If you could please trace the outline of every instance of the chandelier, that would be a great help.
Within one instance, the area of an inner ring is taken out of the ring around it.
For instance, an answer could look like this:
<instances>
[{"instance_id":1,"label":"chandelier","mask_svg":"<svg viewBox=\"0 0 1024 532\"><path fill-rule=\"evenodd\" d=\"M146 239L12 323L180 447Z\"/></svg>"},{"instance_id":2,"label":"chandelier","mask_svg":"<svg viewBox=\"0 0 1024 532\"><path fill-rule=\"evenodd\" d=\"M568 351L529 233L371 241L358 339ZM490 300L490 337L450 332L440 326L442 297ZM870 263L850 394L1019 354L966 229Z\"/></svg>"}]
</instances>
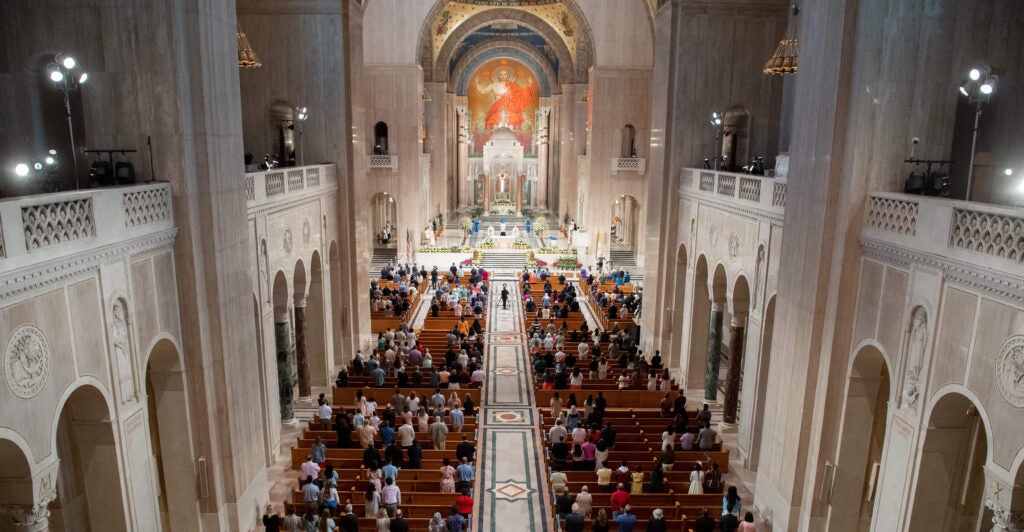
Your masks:
<instances>
[{"instance_id":1,"label":"chandelier","mask_svg":"<svg viewBox=\"0 0 1024 532\"><path fill-rule=\"evenodd\" d=\"M799 13L799 8L794 4L792 7L792 16L789 21L787 32L787 36L781 40L774 53L770 59L766 62L763 73L767 75L776 75L795 74L798 70L798 64L799 46L798 39L795 35L796 17Z\"/></svg>"},{"instance_id":2,"label":"chandelier","mask_svg":"<svg viewBox=\"0 0 1024 532\"><path fill-rule=\"evenodd\" d=\"M238 29L237 31L238 53L238 66L241 68L260 68L262 63L252 48L245 33Z\"/></svg>"}]
</instances>

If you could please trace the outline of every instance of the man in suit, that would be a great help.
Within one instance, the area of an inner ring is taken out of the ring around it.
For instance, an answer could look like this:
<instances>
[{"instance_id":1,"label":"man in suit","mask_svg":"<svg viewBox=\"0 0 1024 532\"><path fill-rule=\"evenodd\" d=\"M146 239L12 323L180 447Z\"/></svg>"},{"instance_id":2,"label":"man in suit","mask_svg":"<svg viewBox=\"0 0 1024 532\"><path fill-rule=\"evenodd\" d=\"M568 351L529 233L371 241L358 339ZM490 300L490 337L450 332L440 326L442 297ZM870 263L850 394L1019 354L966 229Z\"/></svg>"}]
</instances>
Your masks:
<instances>
[{"instance_id":1,"label":"man in suit","mask_svg":"<svg viewBox=\"0 0 1024 532\"><path fill-rule=\"evenodd\" d=\"M401 508L396 511L396 517L390 521L390 532L409 532L409 525L407 521L403 518Z\"/></svg>"},{"instance_id":2,"label":"man in suit","mask_svg":"<svg viewBox=\"0 0 1024 532\"><path fill-rule=\"evenodd\" d=\"M585 517L579 513L579 505L574 503L571 508L572 512L568 514L564 517L564 521L563 530L566 532L584 532L585 522Z\"/></svg>"},{"instance_id":3,"label":"man in suit","mask_svg":"<svg viewBox=\"0 0 1024 532\"><path fill-rule=\"evenodd\" d=\"M358 517L353 512L353 508L351 504L346 504L343 515L339 518L338 522L339 530L342 532L358 532L359 528L359 524Z\"/></svg>"}]
</instances>

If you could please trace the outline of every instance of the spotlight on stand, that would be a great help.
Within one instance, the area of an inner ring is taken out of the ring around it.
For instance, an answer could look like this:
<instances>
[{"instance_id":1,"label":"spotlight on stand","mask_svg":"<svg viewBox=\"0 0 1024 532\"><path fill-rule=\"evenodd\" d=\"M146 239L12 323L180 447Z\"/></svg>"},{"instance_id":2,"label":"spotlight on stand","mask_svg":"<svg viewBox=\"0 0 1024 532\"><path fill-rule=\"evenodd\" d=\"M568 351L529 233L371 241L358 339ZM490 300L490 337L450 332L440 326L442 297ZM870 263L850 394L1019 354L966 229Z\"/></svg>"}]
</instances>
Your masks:
<instances>
[{"instance_id":1,"label":"spotlight on stand","mask_svg":"<svg viewBox=\"0 0 1024 532\"><path fill-rule=\"evenodd\" d=\"M965 199L969 201L971 196L974 171L974 162L976 151L979 126L983 103L987 103L996 91L999 79L998 75L993 74L988 66L978 66L970 69L959 87L959 91L962 96L967 97L969 102L975 105L975 117L972 136L971 154L969 164Z\"/></svg>"},{"instance_id":2,"label":"spotlight on stand","mask_svg":"<svg viewBox=\"0 0 1024 532\"><path fill-rule=\"evenodd\" d=\"M64 93L64 104L71 150L76 188L79 188L79 181L72 115L70 93L78 88L88 80L88 72L74 73L78 64L74 57L59 53L54 55L53 61L47 65L49 79ZM51 150L51 155L55 155L55 150Z\"/></svg>"},{"instance_id":3,"label":"spotlight on stand","mask_svg":"<svg viewBox=\"0 0 1024 532\"><path fill-rule=\"evenodd\" d=\"M19 163L15 165L14 170L15 174L19 177L24 177L28 175L30 170L29 166L24 163Z\"/></svg>"},{"instance_id":4,"label":"spotlight on stand","mask_svg":"<svg viewBox=\"0 0 1024 532\"><path fill-rule=\"evenodd\" d=\"M308 107L303 106L299 106L294 109L295 113L295 120L297 127L299 137L298 142L299 149L298 166L302 166L304 162L303 156L302 123L308 119L309 115Z\"/></svg>"},{"instance_id":5,"label":"spotlight on stand","mask_svg":"<svg viewBox=\"0 0 1024 532\"><path fill-rule=\"evenodd\" d=\"M713 161L713 170L719 170L721 160L719 144L721 140L724 120L723 121L724 115L718 112L712 112L709 122L713 127L715 131ZM710 169L710 165L707 164L708 159L705 159L705 167Z\"/></svg>"}]
</instances>

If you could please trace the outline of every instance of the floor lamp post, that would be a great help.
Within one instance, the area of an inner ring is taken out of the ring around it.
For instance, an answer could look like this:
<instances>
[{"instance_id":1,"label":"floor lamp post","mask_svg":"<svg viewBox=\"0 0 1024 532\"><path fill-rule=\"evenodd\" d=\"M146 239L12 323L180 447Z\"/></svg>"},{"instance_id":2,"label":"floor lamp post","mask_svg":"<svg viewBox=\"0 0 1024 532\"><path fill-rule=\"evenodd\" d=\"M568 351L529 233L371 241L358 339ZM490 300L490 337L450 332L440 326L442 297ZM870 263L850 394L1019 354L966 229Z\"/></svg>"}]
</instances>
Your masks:
<instances>
[{"instance_id":1,"label":"floor lamp post","mask_svg":"<svg viewBox=\"0 0 1024 532\"><path fill-rule=\"evenodd\" d=\"M298 166L303 166L304 162L303 154L304 144L302 137L303 133L302 128L302 124L307 120L309 115L308 108L303 106L303 107L295 107L295 118L299 139L298 138L299 149Z\"/></svg>"},{"instance_id":2,"label":"floor lamp post","mask_svg":"<svg viewBox=\"0 0 1024 532\"><path fill-rule=\"evenodd\" d=\"M74 73L77 63L73 57L59 53L54 56L54 61L47 65L49 79L57 85L58 89L62 90L64 97L64 106L70 143L76 189L80 188L79 178L71 109L70 96L71 91L78 88L88 80L87 72Z\"/></svg>"},{"instance_id":3,"label":"floor lamp post","mask_svg":"<svg viewBox=\"0 0 1024 532\"><path fill-rule=\"evenodd\" d=\"M720 168L720 162L721 156L720 149L720 145L723 122L723 115L717 112L713 112L711 116L710 123L714 128L715 132L713 162L713 170L718 171Z\"/></svg>"},{"instance_id":4,"label":"floor lamp post","mask_svg":"<svg viewBox=\"0 0 1024 532\"><path fill-rule=\"evenodd\" d=\"M995 91L998 80L998 76L991 73L989 67L977 67L970 70L959 88L961 95L968 98L968 101L975 104L975 113L973 126L970 159L968 171L965 199L970 201L973 183L974 165L979 129L980 119L982 112L982 104L988 102Z\"/></svg>"}]
</instances>

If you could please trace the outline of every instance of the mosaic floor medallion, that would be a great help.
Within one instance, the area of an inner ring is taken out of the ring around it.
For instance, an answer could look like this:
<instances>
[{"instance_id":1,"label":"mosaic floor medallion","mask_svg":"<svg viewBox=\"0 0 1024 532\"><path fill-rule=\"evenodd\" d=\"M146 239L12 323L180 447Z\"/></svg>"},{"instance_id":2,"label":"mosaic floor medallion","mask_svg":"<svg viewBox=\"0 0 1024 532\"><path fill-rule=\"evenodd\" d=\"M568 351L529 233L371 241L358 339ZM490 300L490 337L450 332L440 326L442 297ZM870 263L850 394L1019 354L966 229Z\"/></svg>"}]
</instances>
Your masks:
<instances>
[{"instance_id":1,"label":"mosaic floor medallion","mask_svg":"<svg viewBox=\"0 0 1024 532\"><path fill-rule=\"evenodd\" d=\"M521 372L517 368L513 367L509 367L500 367L493 371L496 375L505 376L516 376Z\"/></svg>"},{"instance_id":2,"label":"mosaic floor medallion","mask_svg":"<svg viewBox=\"0 0 1024 532\"><path fill-rule=\"evenodd\" d=\"M522 482L510 480L498 481L494 488L487 490L495 495L495 499L506 500L510 502L527 499L535 490L528 488L528 485Z\"/></svg>"}]
</instances>

